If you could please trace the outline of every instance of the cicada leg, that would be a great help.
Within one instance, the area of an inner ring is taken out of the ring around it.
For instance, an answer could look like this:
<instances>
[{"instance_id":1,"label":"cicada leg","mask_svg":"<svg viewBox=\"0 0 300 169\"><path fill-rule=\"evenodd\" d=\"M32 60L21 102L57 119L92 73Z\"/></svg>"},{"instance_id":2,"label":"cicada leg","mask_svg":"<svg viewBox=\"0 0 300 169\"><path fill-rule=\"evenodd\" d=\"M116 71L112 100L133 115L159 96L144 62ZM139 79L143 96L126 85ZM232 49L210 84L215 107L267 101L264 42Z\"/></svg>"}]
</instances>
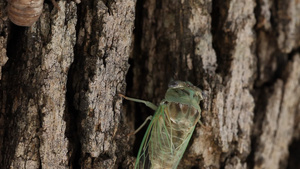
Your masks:
<instances>
[{"instance_id":1,"label":"cicada leg","mask_svg":"<svg viewBox=\"0 0 300 169\"><path fill-rule=\"evenodd\" d=\"M143 103L148 107L154 110L155 112L157 108L157 106L152 103L148 101L138 99L127 97L121 94L118 95L124 98L124 99L134 101L134 102Z\"/></svg>"},{"instance_id":2,"label":"cicada leg","mask_svg":"<svg viewBox=\"0 0 300 169\"><path fill-rule=\"evenodd\" d=\"M211 130L211 127L207 126L206 126L202 123L200 119L199 118L198 122L200 125L202 127L206 130Z\"/></svg>"},{"instance_id":3,"label":"cicada leg","mask_svg":"<svg viewBox=\"0 0 300 169\"><path fill-rule=\"evenodd\" d=\"M128 134L128 136L134 135L142 129L146 124L149 120L152 120L152 116L151 115L147 117L145 121L144 121L142 125L140 125L140 127L133 132Z\"/></svg>"},{"instance_id":4,"label":"cicada leg","mask_svg":"<svg viewBox=\"0 0 300 169\"><path fill-rule=\"evenodd\" d=\"M124 99L140 103L143 103L148 107L154 110L158 109L157 108L157 106L152 103L148 101L138 99L127 97L121 94L118 95L124 98ZM134 135L144 127L149 120L152 120L152 116L148 116L141 126L136 130L128 135L129 136Z\"/></svg>"}]
</instances>

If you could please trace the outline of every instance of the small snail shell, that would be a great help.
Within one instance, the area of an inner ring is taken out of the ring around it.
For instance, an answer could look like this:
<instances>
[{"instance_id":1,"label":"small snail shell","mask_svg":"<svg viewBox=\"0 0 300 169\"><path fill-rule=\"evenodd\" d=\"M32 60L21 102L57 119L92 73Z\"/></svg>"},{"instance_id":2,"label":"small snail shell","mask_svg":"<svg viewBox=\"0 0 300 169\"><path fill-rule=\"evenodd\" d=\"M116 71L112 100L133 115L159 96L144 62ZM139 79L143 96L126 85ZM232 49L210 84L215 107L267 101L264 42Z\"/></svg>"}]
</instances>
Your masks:
<instances>
[{"instance_id":1,"label":"small snail shell","mask_svg":"<svg viewBox=\"0 0 300 169\"><path fill-rule=\"evenodd\" d=\"M41 15L43 7L43 4L44 0L8 0L8 8L7 6L8 15L9 19L15 24L19 26L30 26L39 19L40 14Z\"/></svg>"}]
</instances>

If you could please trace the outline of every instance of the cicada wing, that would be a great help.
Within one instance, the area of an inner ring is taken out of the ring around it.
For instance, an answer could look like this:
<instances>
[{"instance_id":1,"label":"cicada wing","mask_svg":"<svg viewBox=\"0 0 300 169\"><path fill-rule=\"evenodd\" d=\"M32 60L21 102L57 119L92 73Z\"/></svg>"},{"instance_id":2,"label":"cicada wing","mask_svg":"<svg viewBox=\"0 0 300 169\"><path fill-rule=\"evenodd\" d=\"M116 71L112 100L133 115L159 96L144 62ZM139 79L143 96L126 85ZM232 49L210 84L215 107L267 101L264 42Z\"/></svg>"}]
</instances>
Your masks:
<instances>
[{"instance_id":1,"label":"cicada wing","mask_svg":"<svg viewBox=\"0 0 300 169\"><path fill-rule=\"evenodd\" d=\"M135 165L135 169L150 169L151 167L151 163L149 155L149 142L151 138L151 133L153 126L153 124L155 124L157 120L156 116L155 114L149 125L144 136L141 144L139 150L136 161Z\"/></svg>"},{"instance_id":2,"label":"cicada wing","mask_svg":"<svg viewBox=\"0 0 300 169\"><path fill-rule=\"evenodd\" d=\"M179 149L177 156L178 154L178 159L174 165L173 165L172 169L177 169L178 166L180 161L181 161L181 157L182 158L187 147L192 136L193 132L195 128L195 125L189 132L187 136L184 140L182 144L178 147L178 151Z\"/></svg>"},{"instance_id":3,"label":"cicada wing","mask_svg":"<svg viewBox=\"0 0 300 169\"><path fill-rule=\"evenodd\" d=\"M148 153L152 153L156 150L153 150L153 145L149 145L156 142L157 144L157 140L153 141L152 135L152 131L153 132L157 133L157 127L160 116L164 114L164 105L163 107L162 105L158 107L148 127L144 136L140 147L139 150L135 165L135 169L149 169L154 165L152 164L151 163L151 159L149 158L153 158L153 154L151 155Z\"/></svg>"},{"instance_id":4,"label":"cicada wing","mask_svg":"<svg viewBox=\"0 0 300 169\"><path fill-rule=\"evenodd\" d=\"M190 131L188 133L186 138L183 138L184 141L179 145L174 145L173 139L177 136L173 135L176 130L172 126L170 120L163 111L165 110L162 104L157 110L147 129L141 144L136 161L135 165L135 169L150 169L154 167L162 168L168 166L169 168L176 169L183 154L188 144L193 132L194 128ZM155 164L152 163L155 161Z\"/></svg>"},{"instance_id":5,"label":"cicada wing","mask_svg":"<svg viewBox=\"0 0 300 169\"><path fill-rule=\"evenodd\" d=\"M148 150L149 146L150 132L149 132L145 134L148 134L146 135L145 135L142 143L140 147L138 155L136 161L135 165L135 169L150 169L151 165L150 161L149 156ZM145 138L145 142L144 140ZM146 136L148 137L145 137Z\"/></svg>"}]
</instances>

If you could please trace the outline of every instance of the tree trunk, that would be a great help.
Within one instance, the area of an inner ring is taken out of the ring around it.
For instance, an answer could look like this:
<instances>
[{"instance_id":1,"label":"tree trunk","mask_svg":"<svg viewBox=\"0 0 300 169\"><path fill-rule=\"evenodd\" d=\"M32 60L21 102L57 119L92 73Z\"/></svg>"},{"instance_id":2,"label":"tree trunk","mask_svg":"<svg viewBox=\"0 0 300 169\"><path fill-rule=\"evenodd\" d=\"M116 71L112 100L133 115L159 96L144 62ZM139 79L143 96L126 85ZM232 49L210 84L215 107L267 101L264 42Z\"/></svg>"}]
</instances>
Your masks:
<instances>
[{"instance_id":1,"label":"tree trunk","mask_svg":"<svg viewBox=\"0 0 300 169\"><path fill-rule=\"evenodd\" d=\"M199 168L242 168L269 169L283 168L296 169L300 168L299 156L300 148L300 1L290 0L267 1L231 0L198 1L194 0L146 0L142 1L128 0L91 0L73 1L59 0L57 9L50 1L45 1L43 11L38 21L30 27L19 27L9 21L6 10L7 1L0 1L0 91L1 109L0 124L0 168L132 168L146 127L134 136L127 135L141 125L146 117L155 113L143 105L127 101L123 104L119 94L150 101L157 104L162 100L171 79L189 81L205 91L205 96L200 105L202 109L201 120L204 126L197 125L196 129L178 168L182 169Z\"/></svg>"}]
</instances>

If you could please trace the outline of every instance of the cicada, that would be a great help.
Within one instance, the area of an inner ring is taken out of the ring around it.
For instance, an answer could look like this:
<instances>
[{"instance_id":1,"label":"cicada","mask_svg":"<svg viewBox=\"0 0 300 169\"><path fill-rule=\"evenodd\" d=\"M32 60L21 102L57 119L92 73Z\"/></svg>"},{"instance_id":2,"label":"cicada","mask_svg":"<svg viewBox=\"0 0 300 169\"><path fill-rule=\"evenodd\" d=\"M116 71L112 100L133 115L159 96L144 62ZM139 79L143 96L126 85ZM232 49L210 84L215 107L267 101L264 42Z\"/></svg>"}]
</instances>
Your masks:
<instances>
[{"instance_id":1,"label":"cicada","mask_svg":"<svg viewBox=\"0 0 300 169\"><path fill-rule=\"evenodd\" d=\"M147 118L152 120L151 121L147 129L138 152L138 154L135 165L135 169L176 169L186 149L196 125L200 121L201 115L200 102L203 98L202 94L202 90L195 86L189 82L178 81L174 81L170 83L164 99L160 103L158 107L152 103L147 101L126 97L122 95L125 99L146 104L149 107L155 110L155 115ZM137 131L147 122L145 121L144 123Z\"/></svg>"}]
</instances>

